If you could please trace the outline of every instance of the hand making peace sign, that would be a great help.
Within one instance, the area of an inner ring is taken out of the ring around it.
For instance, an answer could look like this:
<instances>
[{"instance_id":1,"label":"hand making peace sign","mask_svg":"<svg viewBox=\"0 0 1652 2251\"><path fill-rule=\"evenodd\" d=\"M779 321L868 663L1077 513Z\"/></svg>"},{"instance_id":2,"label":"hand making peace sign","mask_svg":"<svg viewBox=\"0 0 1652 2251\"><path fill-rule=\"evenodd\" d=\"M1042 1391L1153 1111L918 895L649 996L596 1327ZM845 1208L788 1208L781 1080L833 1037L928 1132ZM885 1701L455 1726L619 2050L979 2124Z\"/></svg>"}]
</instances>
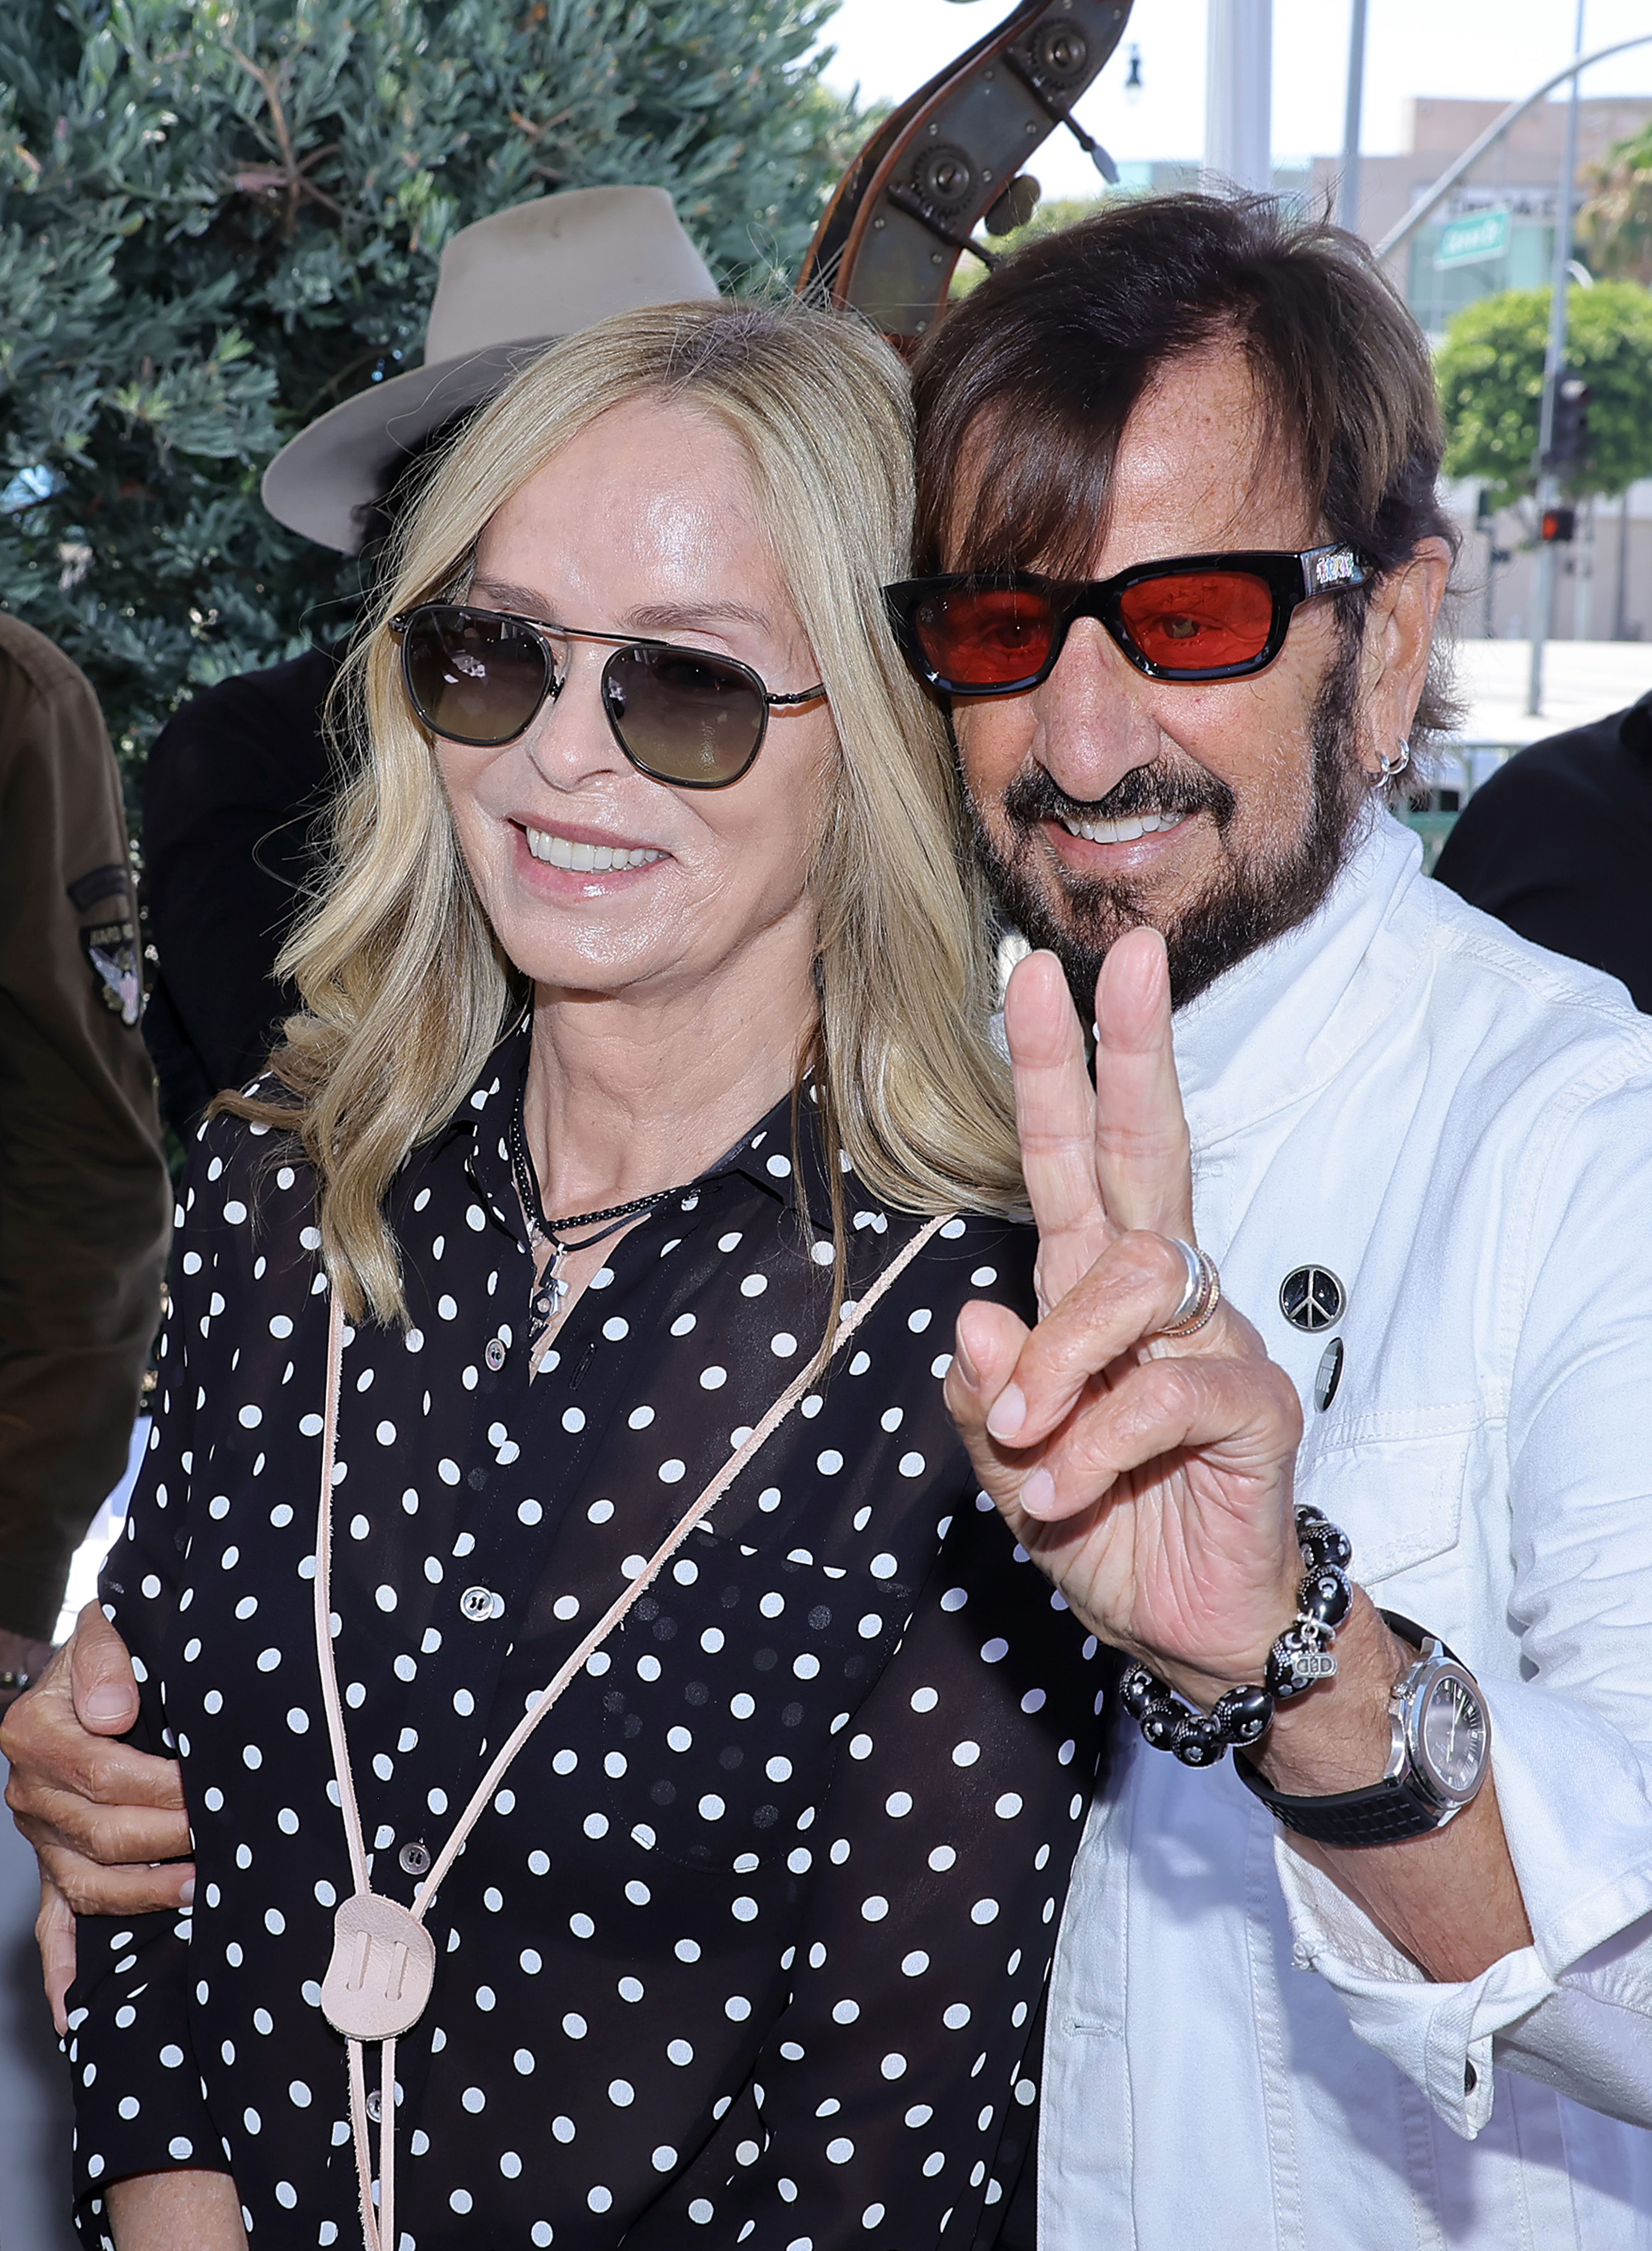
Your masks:
<instances>
[{"instance_id":1,"label":"hand making peace sign","mask_svg":"<svg viewBox=\"0 0 1652 2251\"><path fill-rule=\"evenodd\" d=\"M1166 952L1158 933L1140 929L1114 945L1097 982L1095 1091L1086 1072L1082 1033L1056 958L1034 952L1013 972L1005 1004L1024 1174L1038 1230L1038 1324L1031 1331L1007 1308L977 1301L962 1310L946 1396L982 1484L1017 1536L1093 1630L1204 1705L1236 1683L1260 1681L1269 1645L1295 1613L1301 1562L1292 1517L1292 1479L1302 1420L1295 1389L1247 1321L1225 1302L1204 1327L1182 1340L1163 1337L1188 1290L1187 1264L1172 1238L1193 1242L1190 1143L1174 1063Z\"/></svg>"}]
</instances>

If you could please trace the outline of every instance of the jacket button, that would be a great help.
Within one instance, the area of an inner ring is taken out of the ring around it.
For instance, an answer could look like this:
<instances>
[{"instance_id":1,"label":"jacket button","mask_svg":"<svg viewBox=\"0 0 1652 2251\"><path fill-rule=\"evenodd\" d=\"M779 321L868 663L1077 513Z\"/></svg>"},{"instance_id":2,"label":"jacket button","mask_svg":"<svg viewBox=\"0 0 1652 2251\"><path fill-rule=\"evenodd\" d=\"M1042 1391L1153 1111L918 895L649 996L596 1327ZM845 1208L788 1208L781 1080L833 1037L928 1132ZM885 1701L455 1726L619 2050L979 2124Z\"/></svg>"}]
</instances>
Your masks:
<instances>
[{"instance_id":1,"label":"jacket button","mask_svg":"<svg viewBox=\"0 0 1652 2251\"><path fill-rule=\"evenodd\" d=\"M428 1849L422 1842L412 1841L403 1846L399 1853L399 1864L406 1874L416 1877L424 1876L432 1864L432 1856Z\"/></svg>"},{"instance_id":2,"label":"jacket button","mask_svg":"<svg viewBox=\"0 0 1652 2251\"><path fill-rule=\"evenodd\" d=\"M480 1624L497 1619L504 1615L505 1603L503 1596L484 1587L473 1586L465 1590L460 1598L459 1605L462 1614L469 1622Z\"/></svg>"},{"instance_id":3,"label":"jacket button","mask_svg":"<svg viewBox=\"0 0 1652 2251\"><path fill-rule=\"evenodd\" d=\"M489 1340L484 1349L484 1360L489 1368L496 1373L503 1368L507 1355L507 1348L501 1339L495 1337Z\"/></svg>"}]
</instances>

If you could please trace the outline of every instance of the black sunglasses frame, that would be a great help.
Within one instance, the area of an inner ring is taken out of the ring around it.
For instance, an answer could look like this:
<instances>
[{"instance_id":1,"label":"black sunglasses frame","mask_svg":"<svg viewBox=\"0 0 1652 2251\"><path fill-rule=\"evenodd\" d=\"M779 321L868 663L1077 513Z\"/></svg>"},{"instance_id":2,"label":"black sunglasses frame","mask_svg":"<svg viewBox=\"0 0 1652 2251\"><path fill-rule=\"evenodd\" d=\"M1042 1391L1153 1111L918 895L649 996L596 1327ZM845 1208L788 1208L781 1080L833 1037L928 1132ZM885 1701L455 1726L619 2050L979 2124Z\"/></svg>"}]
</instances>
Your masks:
<instances>
[{"instance_id":1,"label":"black sunglasses frame","mask_svg":"<svg viewBox=\"0 0 1652 2251\"><path fill-rule=\"evenodd\" d=\"M392 617L387 624L401 647L403 689L420 723L442 739L476 748L503 748L526 734L547 703L560 695L566 675L558 675L553 641L578 640L612 645L614 653L604 664L600 680L600 699L611 735L628 761L646 777L674 788L712 790L731 786L750 772L766 740L769 714L774 709L810 704L826 696L823 682L796 694L774 695L752 668L724 653L694 648L661 640L556 626L516 613L449 601L424 602ZM614 708L609 674L619 659L638 651L660 651L728 670L750 686L758 702L759 720L754 744L736 772L713 779L689 779L662 772L639 756L625 739ZM508 623L524 628L538 647L545 666L545 682L530 713L510 734L501 737L463 736L439 728L420 703L411 675L406 638L415 620L432 612L455 613L467 619Z\"/></svg>"},{"instance_id":2,"label":"black sunglasses frame","mask_svg":"<svg viewBox=\"0 0 1652 2251\"><path fill-rule=\"evenodd\" d=\"M1336 543L1301 551L1253 551L1189 556L1142 563L1100 581L1053 579L1027 571L942 575L888 585L883 590L891 625L906 662L920 680L934 692L965 698L990 698L1024 693L1046 681L1059 660L1071 624L1081 615L1097 619L1132 667L1149 678L1185 685L1252 677L1274 661L1284 645L1295 612L1307 600L1362 585L1369 575L1352 548ZM1121 598L1143 581L1200 574L1215 570L1245 574L1260 580L1271 593L1273 607L1267 639L1259 655L1235 665L1206 668L1165 667L1151 658L1135 642L1122 616ZM950 680L935 669L922 646L916 619L922 603L948 592L1024 591L1043 595L1050 603L1055 622L1051 649L1042 665L1022 678L982 686Z\"/></svg>"}]
</instances>

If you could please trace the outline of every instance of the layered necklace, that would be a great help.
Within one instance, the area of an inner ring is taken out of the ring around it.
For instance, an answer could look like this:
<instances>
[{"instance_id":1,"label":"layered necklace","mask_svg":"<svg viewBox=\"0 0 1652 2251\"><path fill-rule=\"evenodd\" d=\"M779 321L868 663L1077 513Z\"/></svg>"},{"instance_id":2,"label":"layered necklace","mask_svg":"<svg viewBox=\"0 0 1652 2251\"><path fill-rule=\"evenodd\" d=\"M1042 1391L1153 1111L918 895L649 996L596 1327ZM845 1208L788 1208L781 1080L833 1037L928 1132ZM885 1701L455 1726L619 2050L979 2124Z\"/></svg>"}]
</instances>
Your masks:
<instances>
[{"instance_id":1,"label":"layered necklace","mask_svg":"<svg viewBox=\"0 0 1652 2251\"><path fill-rule=\"evenodd\" d=\"M528 1156L523 1119L525 1084L512 1113L510 1151L513 1182L526 1219L531 1244L536 1254L543 1244L550 1244L552 1255L539 1275L531 1296L528 1334L530 1359L560 1312L570 1286L562 1271L566 1257L607 1240L632 1219L652 1210L683 1191L671 1187L610 1208L557 1219L546 1219L541 1206L536 1176ZM566 1239L567 1233L593 1228L598 1230L573 1243Z\"/></svg>"}]
</instances>

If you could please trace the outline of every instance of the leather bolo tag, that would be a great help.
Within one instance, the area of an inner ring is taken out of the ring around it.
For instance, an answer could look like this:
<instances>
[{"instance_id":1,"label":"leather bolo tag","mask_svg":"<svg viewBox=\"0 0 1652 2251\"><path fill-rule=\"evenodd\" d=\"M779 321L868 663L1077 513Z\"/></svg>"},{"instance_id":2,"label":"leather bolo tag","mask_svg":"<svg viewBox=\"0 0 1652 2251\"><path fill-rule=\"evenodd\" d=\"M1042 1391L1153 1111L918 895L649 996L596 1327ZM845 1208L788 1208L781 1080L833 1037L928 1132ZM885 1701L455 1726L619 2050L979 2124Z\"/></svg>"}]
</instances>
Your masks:
<instances>
[{"instance_id":1,"label":"leather bolo tag","mask_svg":"<svg viewBox=\"0 0 1652 2251\"><path fill-rule=\"evenodd\" d=\"M363 2041L379 2041L405 2033L421 2016L433 1989L436 1956L434 1943L422 1924L398 1903L371 1892L356 1894L340 1904L336 1913L334 1950L322 1989L322 2008L330 2023L344 2036Z\"/></svg>"}]
</instances>

